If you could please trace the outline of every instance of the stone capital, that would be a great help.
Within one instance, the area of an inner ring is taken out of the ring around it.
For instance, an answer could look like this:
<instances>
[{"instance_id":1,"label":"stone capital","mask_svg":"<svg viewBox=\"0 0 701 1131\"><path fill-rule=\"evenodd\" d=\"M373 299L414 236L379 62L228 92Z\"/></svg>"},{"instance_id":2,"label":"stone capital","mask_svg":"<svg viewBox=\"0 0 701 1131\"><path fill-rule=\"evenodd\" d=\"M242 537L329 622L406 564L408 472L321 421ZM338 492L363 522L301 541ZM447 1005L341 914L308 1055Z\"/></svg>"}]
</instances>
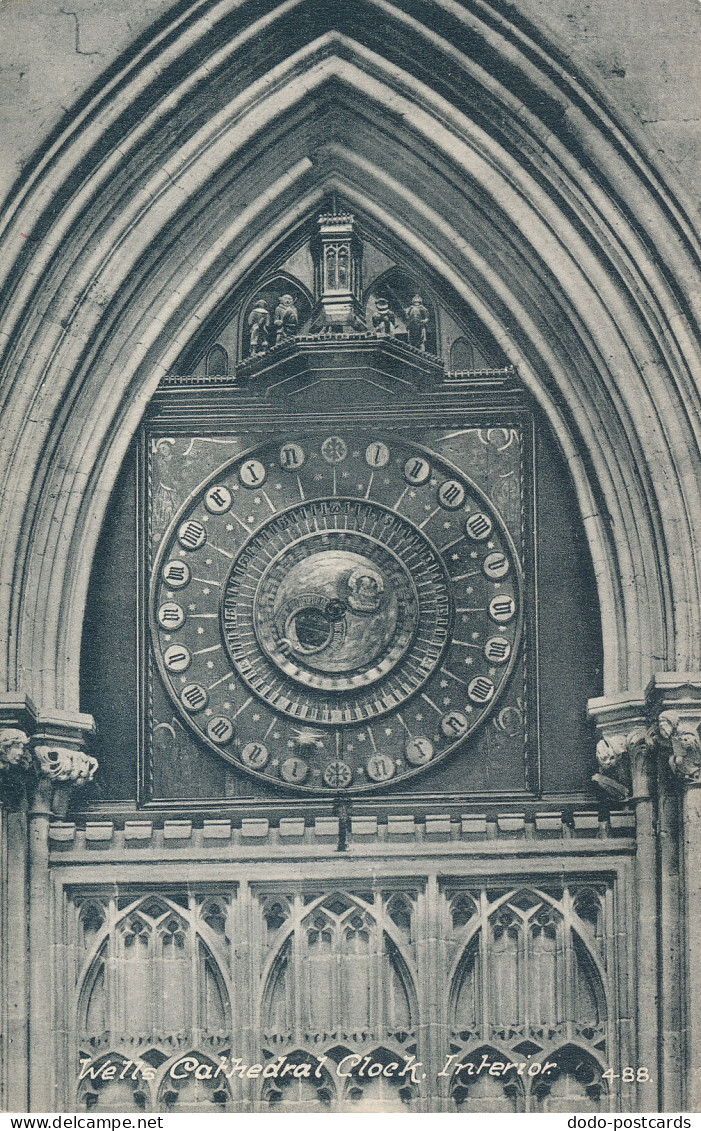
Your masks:
<instances>
[{"instance_id":1,"label":"stone capital","mask_svg":"<svg viewBox=\"0 0 701 1131\"><path fill-rule=\"evenodd\" d=\"M685 786L701 785L701 673L664 672L655 674L644 693L625 693L589 700L589 717L595 722L599 736L595 752L600 771L592 777L596 785L610 796L621 798L633 795L633 799L650 796L651 778L657 763L667 762L676 780Z\"/></svg>"},{"instance_id":2,"label":"stone capital","mask_svg":"<svg viewBox=\"0 0 701 1131\"><path fill-rule=\"evenodd\" d=\"M653 749L649 728L644 694L628 692L588 700L588 716L595 724L598 737L595 753L599 768L592 778L595 785L608 797L617 801L649 797Z\"/></svg>"},{"instance_id":3,"label":"stone capital","mask_svg":"<svg viewBox=\"0 0 701 1131\"><path fill-rule=\"evenodd\" d=\"M652 713L656 716L661 740L661 753L667 756L670 769L676 781L683 787L698 787L701 783L701 672L668 673L656 673L645 692Z\"/></svg>"},{"instance_id":4,"label":"stone capital","mask_svg":"<svg viewBox=\"0 0 701 1131\"><path fill-rule=\"evenodd\" d=\"M92 716L62 711L39 711L28 698L4 694L0 698L0 798L13 809L28 804L32 813L65 814L72 790L91 782L98 767L97 761L82 749L85 737L95 731Z\"/></svg>"}]
</instances>

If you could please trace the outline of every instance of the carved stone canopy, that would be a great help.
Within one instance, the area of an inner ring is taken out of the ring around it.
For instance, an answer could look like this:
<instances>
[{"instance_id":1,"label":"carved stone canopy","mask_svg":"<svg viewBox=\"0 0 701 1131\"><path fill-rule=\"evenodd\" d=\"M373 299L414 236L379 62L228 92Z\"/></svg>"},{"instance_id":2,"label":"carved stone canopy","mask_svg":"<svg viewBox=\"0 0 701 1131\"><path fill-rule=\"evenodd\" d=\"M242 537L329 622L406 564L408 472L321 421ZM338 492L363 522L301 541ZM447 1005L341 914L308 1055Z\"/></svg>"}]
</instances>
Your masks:
<instances>
[{"instance_id":1,"label":"carved stone canopy","mask_svg":"<svg viewBox=\"0 0 701 1131\"><path fill-rule=\"evenodd\" d=\"M239 385L255 384L257 388L275 389L276 395L297 393L300 387L324 381L326 386L334 382L338 383L340 403L348 400L348 381L364 381L388 390L393 396L416 388L427 391L440 385L445 379L444 365L431 354L419 352L389 337L383 338L369 332L330 336L322 334L301 335L266 353L252 356L237 368L237 381ZM333 395L333 391L327 387L324 396Z\"/></svg>"}]
</instances>

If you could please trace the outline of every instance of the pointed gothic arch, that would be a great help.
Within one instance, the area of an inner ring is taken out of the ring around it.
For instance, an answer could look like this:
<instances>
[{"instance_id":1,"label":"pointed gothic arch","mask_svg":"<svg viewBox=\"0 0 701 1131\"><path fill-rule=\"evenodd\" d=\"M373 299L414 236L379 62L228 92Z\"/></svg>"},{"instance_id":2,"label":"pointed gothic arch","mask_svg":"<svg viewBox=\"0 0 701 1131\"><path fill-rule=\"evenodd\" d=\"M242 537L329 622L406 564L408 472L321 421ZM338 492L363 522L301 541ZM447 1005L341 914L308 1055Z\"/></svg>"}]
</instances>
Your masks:
<instances>
[{"instance_id":1,"label":"pointed gothic arch","mask_svg":"<svg viewBox=\"0 0 701 1131\"><path fill-rule=\"evenodd\" d=\"M140 1054L149 1049L159 1052L159 1062L191 1034L205 1034L212 1051L226 1046L230 1040L233 992L224 945L218 932L211 924L213 904L220 910L224 900L215 896L183 907L175 897L152 893L135 899L128 894L120 900L104 895L99 908L104 909L104 922L76 964L71 1026L81 1047L90 1049L91 1056L101 1055L104 1049L111 1049L118 1057L124 1049ZM97 897L80 908L82 912L97 905Z\"/></svg>"},{"instance_id":2,"label":"pointed gothic arch","mask_svg":"<svg viewBox=\"0 0 701 1131\"><path fill-rule=\"evenodd\" d=\"M260 1010L263 1030L270 1049L283 1049L299 1040L324 1052L337 1041L362 1049L368 1041L393 1040L399 1045L414 1035L419 1012L416 970L412 961L408 941L381 903L370 903L341 889L315 898L300 907L277 932L261 973ZM264 904L263 911L271 904L269 898Z\"/></svg>"},{"instance_id":3,"label":"pointed gothic arch","mask_svg":"<svg viewBox=\"0 0 701 1131\"><path fill-rule=\"evenodd\" d=\"M610 981L603 958L573 907L575 901L566 890L562 899L532 886L499 893L483 892L479 912L453 926L454 951L449 970L449 1021L453 1041L472 1055L477 1042L499 1042L515 1060L529 1045L531 1055L547 1052L548 1059L569 1031L568 1016L577 1016L576 1032L589 1057L599 1058L608 1041L607 1025L611 1011ZM459 891L445 907L452 920L454 908L478 904L478 898Z\"/></svg>"}]
</instances>

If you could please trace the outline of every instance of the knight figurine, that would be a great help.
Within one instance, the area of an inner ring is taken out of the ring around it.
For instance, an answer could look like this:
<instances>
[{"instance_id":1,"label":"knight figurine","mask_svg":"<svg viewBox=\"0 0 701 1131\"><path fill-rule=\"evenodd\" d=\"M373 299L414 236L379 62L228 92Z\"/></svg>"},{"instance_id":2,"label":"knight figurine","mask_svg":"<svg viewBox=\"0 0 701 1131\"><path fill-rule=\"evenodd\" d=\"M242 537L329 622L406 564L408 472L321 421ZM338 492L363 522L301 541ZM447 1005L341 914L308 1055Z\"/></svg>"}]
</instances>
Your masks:
<instances>
[{"instance_id":1,"label":"knight figurine","mask_svg":"<svg viewBox=\"0 0 701 1131\"><path fill-rule=\"evenodd\" d=\"M268 345L268 332L271 322L271 317L266 302L262 299L258 299L253 309L248 316L248 325L250 332L250 356L266 352Z\"/></svg>"},{"instance_id":2,"label":"knight figurine","mask_svg":"<svg viewBox=\"0 0 701 1131\"><path fill-rule=\"evenodd\" d=\"M396 319L394 312L390 309L388 301L379 297L374 300L375 309L372 315L372 326L376 334L390 337L394 335Z\"/></svg>"},{"instance_id":3,"label":"knight figurine","mask_svg":"<svg viewBox=\"0 0 701 1131\"><path fill-rule=\"evenodd\" d=\"M412 299L412 303L405 311L409 344L415 348L425 352L426 346L427 327L429 320L429 313L420 294L415 294Z\"/></svg>"},{"instance_id":4,"label":"knight figurine","mask_svg":"<svg viewBox=\"0 0 701 1131\"><path fill-rule=\"evenodd\" d=\"M298 327L299 315L292 296L288 294L283 294L280 299L275 311L274 322L276 333L275 345L294 337Z\"/></svg>"}]
</instances>

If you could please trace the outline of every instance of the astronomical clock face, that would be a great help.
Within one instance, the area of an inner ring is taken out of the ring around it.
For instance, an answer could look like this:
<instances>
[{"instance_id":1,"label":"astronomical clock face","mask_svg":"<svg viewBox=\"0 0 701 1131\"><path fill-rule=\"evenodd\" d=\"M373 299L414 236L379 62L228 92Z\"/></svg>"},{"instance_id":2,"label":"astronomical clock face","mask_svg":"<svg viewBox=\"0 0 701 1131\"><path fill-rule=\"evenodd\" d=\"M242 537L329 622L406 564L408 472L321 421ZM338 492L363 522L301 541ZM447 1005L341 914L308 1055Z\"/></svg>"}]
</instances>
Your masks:
<instances>
[{"instance_id":1,"label":"astronomical clock face","mask_svg":"<svg viewBox=\"0 0 701 1131\"><path fill-rule=\"evenodd\" d=\"M454 753L494 710L518 651L522 609L520 566L508 530L485 494L446 458L389 433L351 431L300 433L256 446L222 467L197 488L171 523L153 564L151 627L158 668L178 715L204 744L248 773L285 788L316 793L367 790L417 774Z\"/></svg>"}]
</instances>

